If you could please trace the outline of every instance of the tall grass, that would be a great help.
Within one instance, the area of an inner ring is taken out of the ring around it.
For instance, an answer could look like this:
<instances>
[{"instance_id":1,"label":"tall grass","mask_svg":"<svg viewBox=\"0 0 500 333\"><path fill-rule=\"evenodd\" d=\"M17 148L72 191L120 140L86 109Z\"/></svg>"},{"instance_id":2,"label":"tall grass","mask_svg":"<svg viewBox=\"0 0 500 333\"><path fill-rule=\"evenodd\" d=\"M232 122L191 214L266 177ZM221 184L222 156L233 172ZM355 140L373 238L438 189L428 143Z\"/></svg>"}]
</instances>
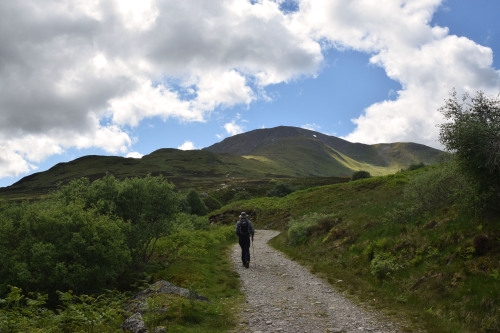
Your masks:
<instances>
[{"instance_id":1,"label":"tall grass","mask_svg":"<svg viewBox=\"0 0 500 333\"><path fill-rule=\"evenodd\" d=\"M145 324L151 332L158 327L167 327L169 332L223 332L232 329L235 323L234 310L242 301L238 276L233 270L228 253L229 248L235 241L233 227L213 226L204 230L184 229L159 240L147 277L148 283L163 279L209 298L211 302L204 302L173 295L158 295L150 297L147 301L147 311L144 316ZM46 307L47 296L38 294L26 294L19 288L11 287L11 291L0 302L0 332L120 332L120 325L129 314L123 309L128 293L114 292L110 294L96 296L84 295L76 295L71 292L59 293L61 304L57 310ZM185 227L200 221L196 218L184 217Z\"/></svg>"},{"instance_id":2,"label":"tall grass","mask_svg":"<svg viewBox=\"0 0 500 333\"><path fill-rule=\"evenodd\" d=\"M255 226L275 228L286 231L272 241L272 245L304 264L359 301L377 308L383 313L396 318L410 331L424 329L430 332L489 332L500 331L500 282L500 235L498 231L499 217L484 217L469 209L474 199L474 194L462 186L463 182L447 170L448 166L443 165L438 167L428 167L383 177L375 177L354 182L321 187L295 192L283 198L255 199L225 207L230 211L253 211ZM320 223L322 214L332 216L336 221L327 227Z\"/></svg>"}]
</instances>

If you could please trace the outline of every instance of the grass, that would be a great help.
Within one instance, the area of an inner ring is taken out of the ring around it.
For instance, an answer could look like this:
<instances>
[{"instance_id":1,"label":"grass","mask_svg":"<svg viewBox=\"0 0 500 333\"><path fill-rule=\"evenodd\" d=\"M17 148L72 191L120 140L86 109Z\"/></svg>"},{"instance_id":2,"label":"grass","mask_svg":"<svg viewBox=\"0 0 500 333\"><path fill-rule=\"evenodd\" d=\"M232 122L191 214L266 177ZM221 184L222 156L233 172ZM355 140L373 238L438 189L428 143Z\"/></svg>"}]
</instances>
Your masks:
<instances>
[{"instance_id":1,"label":"grass","mask_svg":"<svg viewBox=\"0 0 500 333\"><path fill-rule=\"evenodd\" d=\"M166 280L178 286L192 290L198 294L208 298L210 303L173 296L161 296L152 300L153 308L168 307L167 312L157 316L151 310L149 324L155 327L163 326L168 328L168 332L225 332L235 327L235 316L234 309L239 307L244 298L240 291L240 282L239 277L234 271L228 252L236 240L233 227L212 227L207 231L199 231L185 232L166 238L159 244L155 262L167 262L166 266L152 275L154 280Z\"/></svg>"},{"instance_id":2,"label":"grass","mask_svg":"<svg viewBox=\"0 0 500 333\"><path fill-rule=\"evenodd\" d=\"M498 229L499 217L482 218L465 213L450 205L436 205L435 209L417 215L408 213L410 204L403 202L403 192L412 177L428 170L421 170L339 184L318 187L295 192L283 198L261 198L232 204L217 212L213 216L224 216L225 212L249 211L256 227L277 229L285 231L272 241L272 245L303 264L355 299L378 309L404 323L409 331L423 329L429 332L491 332L500 330L500 236ZM330 225L311 227L303 244L292 246L286 233L289 221L307 217L310 213L329 214L339 218ZM489 240L489 249L484 253L478 253L474 246L474 238L485 235Z\"/></svg>"},{"instance_id":3,"label":"grass","mask_svg":"<svg viewBox=\"0 0 500 333\"><path fill-rule=\"evenodd\" d=\"M167 327L169 332L224 332L233 329L236 322L234 309L238 309L243 301L243 296L240 291L240 279L234 271L228 252L236 240L232 227L214 226L206 230L184 231L160 240L154 259L149 268L148 282L160 280L166 280L178 286L192 290L198 294L207 297L211 302L205 302L174 295L159 295L151 297L147 300L147 311L143 317L149 331L153 333L156 327ZM46 297L23 294L19 288L12 287L11 293L4 299L0 299L0 332L120 332L120 325L129 314L125 314L123 308L124 301L128 298L124 292L98 296L75 295L71 292L64 293L64 303L56 310L51 310L45 306Z\"/></svg>"}]
</instances>

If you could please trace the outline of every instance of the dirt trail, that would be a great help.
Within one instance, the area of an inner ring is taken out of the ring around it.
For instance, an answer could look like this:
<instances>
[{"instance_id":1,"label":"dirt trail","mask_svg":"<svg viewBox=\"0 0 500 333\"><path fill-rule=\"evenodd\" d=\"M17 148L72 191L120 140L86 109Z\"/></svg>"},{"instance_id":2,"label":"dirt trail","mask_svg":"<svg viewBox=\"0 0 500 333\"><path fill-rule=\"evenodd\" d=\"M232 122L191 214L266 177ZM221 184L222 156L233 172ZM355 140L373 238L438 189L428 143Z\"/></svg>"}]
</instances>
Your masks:
<instances>
[{"instance_id":1,"label":"dirt trail","mask_svg":"<svg viewBox=\"0 0 500 333\"><path fill-rule=\"evenodd\" d=\"M241 316L242 320L238 332L291 332L295 333L306 332L310 333L321 332L400 332L398 324L376 319L374 315L361 308L339 294L326 283L310 273L307 269L288 259L282 254L267 245L268 241L280 233L267 230L257 230L255 234L254 254L251 247L252 260L249 270L241 265L241 251L238 244L233 248L232 257L236 270L241 276L242 286L247 298L247 302L242 310Z\"/></svg>"}]
</instances>

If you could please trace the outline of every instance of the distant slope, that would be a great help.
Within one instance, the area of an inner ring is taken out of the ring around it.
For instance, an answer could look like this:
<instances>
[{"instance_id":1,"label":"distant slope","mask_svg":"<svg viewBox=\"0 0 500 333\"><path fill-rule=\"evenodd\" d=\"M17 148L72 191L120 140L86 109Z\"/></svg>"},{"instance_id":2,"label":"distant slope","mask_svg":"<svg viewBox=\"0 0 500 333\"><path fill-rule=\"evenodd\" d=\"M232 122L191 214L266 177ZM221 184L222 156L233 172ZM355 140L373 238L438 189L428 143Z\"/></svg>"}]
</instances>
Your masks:
<instances>
[{"instance_id":1,"label":"distant slope","mask_svg":"<svg viewBox=\"0 0 500 333\"><path fill-rule=\"evenodd\" d=\"M73 179L84 177L94 180L102 177L108 173L118 178L135 177L142 177L148 174L164 176L177 186L182 188L202 185L208 189L216 183L219 184L229 178L252 178L256 179L280 176L278 167L255 160L249 160L239 156L226 154L215 154L208 151L197 150L185 151L174 149L161 149L139 159L110 156L85 156L66 163L60 163L46 171L33 174L22 179L9 187L0 188L0 198L13 198L18 199L36 197L47 193L61 183L67 183Z\"/></svg>"},{"instance_id":2,"label":"distant slope","mask_svg":"<svg viewBox=\"0 0 500 333\"><path fill-rule=\"evenodd\" d=\"M284 127L257 130L231 137L202 150L185 151L174 149L161 149L139 159L110 156L85 156L66 163L59 163L47 171L33 174L6 188L0 188L0 198L13 198L18 199L36 197L47 193L61 183L66 183L75 178L87 177L91 180L98 179L109 173L118 178L139 177L149 174L156 175L163 175L180 188L203 188L208 191L230 179L267 179L283 177L326 177L349 176L356 170L367 170L373 175L380 175L392 173L413 163L433 164L437 162L442 152L432 148L412 143L401 143L370 145L349 142L339 138L300 128Z\"/></svg>"},{"instance_id":3,"label":"distant slope","mask_svg":"<svg viewBox=\"0 0 500 333\"><path fill-rule=\"evenodd\" d=\"M227 153L263 161L271 161L291 173L304 176L341 176L350 175L354 171L364 169L375 175L387 174L416 163L434 164L438 162L443 152L433 148L414 143L396 143L369 145L358 143L352 143L336 137L301 128L281 126L276 128L255 130L231 137L204 149L218 154Z\"/></svg>"}]
</instances>

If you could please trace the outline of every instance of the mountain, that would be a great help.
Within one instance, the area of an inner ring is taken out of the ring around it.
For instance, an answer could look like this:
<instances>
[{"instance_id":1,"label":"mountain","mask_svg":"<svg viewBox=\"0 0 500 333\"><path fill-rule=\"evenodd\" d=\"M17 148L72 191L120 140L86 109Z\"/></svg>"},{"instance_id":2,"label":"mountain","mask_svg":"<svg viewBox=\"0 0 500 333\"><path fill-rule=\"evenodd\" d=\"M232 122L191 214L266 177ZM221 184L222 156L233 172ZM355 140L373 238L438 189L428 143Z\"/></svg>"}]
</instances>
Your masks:
<instances>
[{"instance_id":1,"label":"mountain","mask_svg":"<svg viewBox=\"0 0 500 333\"><path fill-rule=\"evenodd\" d=\"M160 149L139 159L110 156L85 156L66 163L60 163L46 171L33 174L6 188L0 188L0 198L20 199L38 197L73 179L86 177L92 180L100 178L109 173L118 178L152 175L163 175L181 189L193 187L207 191L216 189L221 183L250 180L281 178L350 176L356 170L367 170L373 175L381 175L391 173L415 163L433 164L438 162L441 151L415 143L400 143L369 145L349 142L339 138L300 128L282 126L269 129L260 129L233 136L202 150L185 151L174 149Z\"/></svg>"},{"instance_id":2,"label":"mountain","mask_svg":"<svg viewBox=\"0 0 500 333\"><path fill-rule=\"evenodd\" d=\"M413 143L395 143L370 145L358 143L352 143L336 137L301 128L281 126L276 128L266 129L259 129L230 137L204 149L217 154L231 154L241 156L251 160L257 160L272 165L279 166L283 172L296 176L347 176L358 170L367 170L373 175L381 175L391 173L415 163L434 164L438 162L444 152L424 145Z\"/></svg>"}]
</instances>

